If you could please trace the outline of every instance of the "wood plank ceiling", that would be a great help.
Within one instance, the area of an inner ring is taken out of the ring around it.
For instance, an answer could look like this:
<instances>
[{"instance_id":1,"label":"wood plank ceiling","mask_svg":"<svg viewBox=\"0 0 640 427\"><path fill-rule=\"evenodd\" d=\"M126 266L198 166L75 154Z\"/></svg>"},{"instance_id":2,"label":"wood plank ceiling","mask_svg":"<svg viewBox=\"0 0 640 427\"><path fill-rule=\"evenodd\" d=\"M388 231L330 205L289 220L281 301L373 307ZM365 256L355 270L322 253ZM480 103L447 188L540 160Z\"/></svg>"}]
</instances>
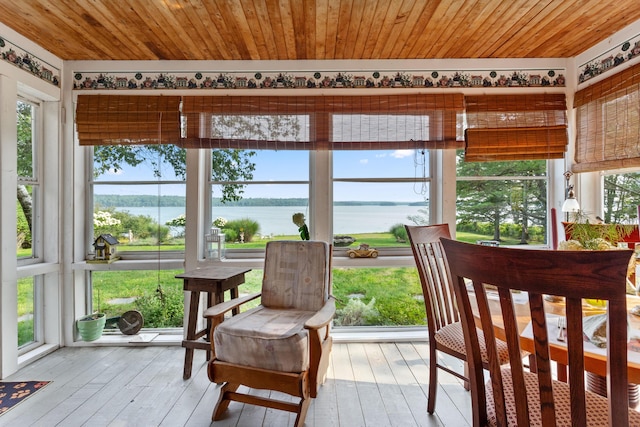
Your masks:
<instances>
[{"instance_id":1,"label":"wood plank ceiling","mask_svg":"<svg viewBox=\"0 0 640 427\"><path fill-rule=\"evenodd\" d=\"M640 18L640 2L634 0L284 0L0 0L0 22L20 33L64 60L254 60L484 58L532 58L573 57Z\"/></svg>"}]
</instances>

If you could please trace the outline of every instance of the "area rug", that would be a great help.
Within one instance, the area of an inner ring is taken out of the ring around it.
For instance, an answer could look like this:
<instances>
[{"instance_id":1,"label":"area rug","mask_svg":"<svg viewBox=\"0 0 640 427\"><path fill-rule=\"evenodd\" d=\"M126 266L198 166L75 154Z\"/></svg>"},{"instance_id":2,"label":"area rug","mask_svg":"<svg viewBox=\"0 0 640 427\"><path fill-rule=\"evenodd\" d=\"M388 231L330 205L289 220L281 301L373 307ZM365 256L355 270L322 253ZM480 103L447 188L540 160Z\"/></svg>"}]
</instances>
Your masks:
<instances>
[{"instance_id":1,"label":"area rug","mask_svg":"<svg viewBox=\"0 0 640 427\"><path fill-rule=\"evenodd\" d=\"M24 381L22 382L0 382L0 415L1 415L8 411L50 383L50 381Z\"/></svg>"}]
</instances>

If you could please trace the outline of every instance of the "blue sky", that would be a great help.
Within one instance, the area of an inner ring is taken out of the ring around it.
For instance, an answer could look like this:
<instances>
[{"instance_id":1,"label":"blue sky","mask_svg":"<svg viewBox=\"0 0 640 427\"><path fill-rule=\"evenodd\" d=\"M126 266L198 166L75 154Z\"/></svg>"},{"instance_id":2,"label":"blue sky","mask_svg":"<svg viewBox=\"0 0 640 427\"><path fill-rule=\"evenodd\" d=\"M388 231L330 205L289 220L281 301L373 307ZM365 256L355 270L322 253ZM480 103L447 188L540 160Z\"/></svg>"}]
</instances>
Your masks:
<instances>
[{"instance_id":1,"label":"blue sky","mask_svg":"<svg viewBox=\"0 0 640 427\"><path fill-rule=\"evenodd\" d=\"M389 150L371 151L334 151L334 178L399 178L410 178L422 176L425 159L420 154L416 156L414 150ZM273 151L263 150L251 159L257 164L253 180L264 181L307 180L309 167L308 155L307 151ZM334 200L385 201L419 201L424 199L421 193L424 189L418 184L390 184L376 183L372 184L338 183L334 187ZM306 186L276 185L261 185L245 189L245 197L307 197ZM148 165L141 165L135 168L126 167L118 173L109 173L101 177L100 181L130 181L143 180L156 181ZM158 189L156 185L147 186L138 185L126 187L127 194L158 194ZM124 189L109 185L95 187L96 194L122 194ZM161 195L184 195L184 186L162 186ZM163 180L175 179L169 168L163 174ZM428 164L425 171L428 175Z\"/></svg>"}]
</instances>

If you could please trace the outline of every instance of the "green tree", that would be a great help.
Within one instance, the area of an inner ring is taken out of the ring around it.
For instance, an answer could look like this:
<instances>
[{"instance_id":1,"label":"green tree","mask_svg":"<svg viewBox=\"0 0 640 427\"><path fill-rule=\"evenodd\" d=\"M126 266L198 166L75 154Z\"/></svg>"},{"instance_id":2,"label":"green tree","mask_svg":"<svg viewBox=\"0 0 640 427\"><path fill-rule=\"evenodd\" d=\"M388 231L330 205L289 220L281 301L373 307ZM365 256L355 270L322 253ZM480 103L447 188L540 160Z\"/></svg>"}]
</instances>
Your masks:
<instances>
[{"instance_id":1,"label":"green tree","mask_svg":"<svg viewBox=\"0 0 640 427\"><path fill-rule=\"evenodd\" d=\"M604 222L614 224L629 223L636 222L638 217L638 213L637 209L640 204L640 173L636 172L632 173L604 175Z\"/></svg>"}]
</instances>

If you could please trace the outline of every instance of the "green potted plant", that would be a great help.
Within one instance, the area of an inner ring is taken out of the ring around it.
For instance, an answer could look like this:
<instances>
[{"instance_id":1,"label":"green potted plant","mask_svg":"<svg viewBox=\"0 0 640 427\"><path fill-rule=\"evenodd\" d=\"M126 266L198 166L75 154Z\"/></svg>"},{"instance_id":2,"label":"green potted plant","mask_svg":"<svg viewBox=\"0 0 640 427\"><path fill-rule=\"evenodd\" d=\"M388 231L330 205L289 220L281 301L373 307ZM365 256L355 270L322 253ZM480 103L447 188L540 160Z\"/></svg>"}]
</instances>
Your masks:
<instances>
[{"instance_id":1,"label":"green potted plant","mask_svg":"<svg viewBox=\"0 0 640 427\"><path fill-rule=\"evenodd\" d=\"M76 322L76 326L78 330L79 334L83 341L87 342L94 341L100 338L101 335L106 323L106 314L100 312L100 296L98 292L98 311L80 318Z\"/></svg>"},{"instance_id":2,"label":"green potted plant","mask_svg":"<svg viewBox=\"0 0 640 427\"><path fill-rule=\"evenodd\" d=\"M99 339L102 334L103 329L106 323L106 314L97 312L89 315L84 316L77 320L76 323L79 334L83 341L89 342Z\"/></svg>"}]
</instances>

